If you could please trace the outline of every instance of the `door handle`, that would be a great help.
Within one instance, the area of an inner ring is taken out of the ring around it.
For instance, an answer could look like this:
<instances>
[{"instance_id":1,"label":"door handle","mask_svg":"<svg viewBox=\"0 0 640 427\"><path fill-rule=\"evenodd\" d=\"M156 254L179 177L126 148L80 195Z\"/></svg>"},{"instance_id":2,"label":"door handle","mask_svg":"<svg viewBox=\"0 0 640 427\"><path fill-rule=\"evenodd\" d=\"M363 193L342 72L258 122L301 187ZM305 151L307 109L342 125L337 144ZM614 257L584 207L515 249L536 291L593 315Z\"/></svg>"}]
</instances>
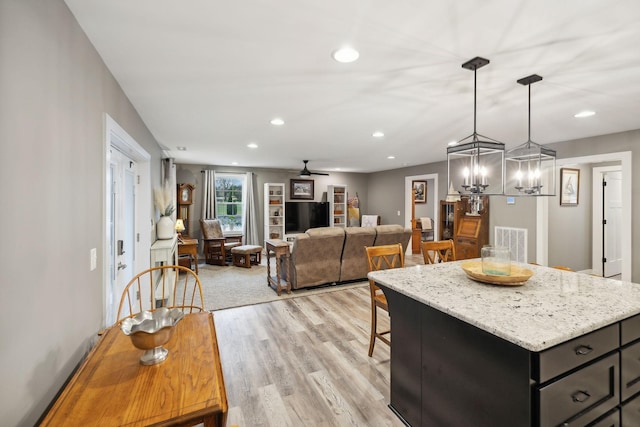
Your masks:
<instances>
[{"instance_id":1,"label":"door handle","mask_svg":"<svg viewBox=\"0 0 640 427\"><path fill-rule=\"evenodd\" d=\"M117 270L125 269L128 266L125 264L121 264L123 263L119 262L117 268Z\"/></svg>"}]
</instances>

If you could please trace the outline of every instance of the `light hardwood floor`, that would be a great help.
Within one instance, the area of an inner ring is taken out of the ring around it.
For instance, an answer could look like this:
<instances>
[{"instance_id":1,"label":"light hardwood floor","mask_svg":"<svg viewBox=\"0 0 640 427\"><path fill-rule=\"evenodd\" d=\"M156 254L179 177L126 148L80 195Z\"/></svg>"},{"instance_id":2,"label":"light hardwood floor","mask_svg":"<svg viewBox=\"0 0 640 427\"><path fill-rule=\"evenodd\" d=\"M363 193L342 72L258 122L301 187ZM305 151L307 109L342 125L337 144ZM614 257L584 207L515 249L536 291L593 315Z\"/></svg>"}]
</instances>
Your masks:
<instances>
[{"instance_id":1,"label":"light hardwood floor","mask_svg":"<svg viewBox=\"0 0 640 427\"><path fill-rule=\"evenodd\" d=\"M214 315L227 391L229 406L228 426L404 426L388 407L390 354L389 347L378 341L372 358L367 356L370 324L370 304L368 286L256 305L215 311ZM388 327L388 317L381 313L379 317L380 327Z\"/></svg>"}]
</instances>

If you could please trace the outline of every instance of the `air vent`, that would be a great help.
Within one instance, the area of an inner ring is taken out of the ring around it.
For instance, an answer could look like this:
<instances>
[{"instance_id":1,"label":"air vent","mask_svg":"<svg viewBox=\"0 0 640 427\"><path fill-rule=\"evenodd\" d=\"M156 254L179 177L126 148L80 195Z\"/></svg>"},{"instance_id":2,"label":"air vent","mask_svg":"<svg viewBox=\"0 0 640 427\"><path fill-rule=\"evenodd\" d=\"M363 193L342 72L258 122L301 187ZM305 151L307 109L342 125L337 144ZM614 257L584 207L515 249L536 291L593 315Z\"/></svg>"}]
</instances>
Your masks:
<instances>
[{"instance_id":1,"label":"air vent","mask_svg":"<svg viewBox=\"0 0 640 427\"><path fill-rule=\"evenodd\" d=\"M516 262L527 263L527 241L528 231L527 229L508 227L500 227L496 226L494 237L495 246L501 246L509 248L511 252L511 259Z\"/></svg>"}]
</instances>

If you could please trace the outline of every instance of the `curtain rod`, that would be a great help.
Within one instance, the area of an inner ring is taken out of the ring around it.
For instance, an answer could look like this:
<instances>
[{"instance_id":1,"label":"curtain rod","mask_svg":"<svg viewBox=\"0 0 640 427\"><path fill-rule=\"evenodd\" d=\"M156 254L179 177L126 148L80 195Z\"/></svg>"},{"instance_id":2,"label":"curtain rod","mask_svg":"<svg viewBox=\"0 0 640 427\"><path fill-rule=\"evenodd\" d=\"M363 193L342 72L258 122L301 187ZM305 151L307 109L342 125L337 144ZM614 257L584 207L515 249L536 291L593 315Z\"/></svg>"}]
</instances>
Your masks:
<instances>
[{"instance_id":1,"label":"curtain rod","mask_svg":"<svg viewBox=\"0 0 640 427\"><path fill-rule=\"evenodd\" d=\"M245 174L250 171L223 171L209 170L210 171L222 173L230 173L241 174ZM201 169L201 173L203 173L208 170L202 170ZM250 172L251 174L255 174L254 172Z\"/></svg>"}]
</instances>

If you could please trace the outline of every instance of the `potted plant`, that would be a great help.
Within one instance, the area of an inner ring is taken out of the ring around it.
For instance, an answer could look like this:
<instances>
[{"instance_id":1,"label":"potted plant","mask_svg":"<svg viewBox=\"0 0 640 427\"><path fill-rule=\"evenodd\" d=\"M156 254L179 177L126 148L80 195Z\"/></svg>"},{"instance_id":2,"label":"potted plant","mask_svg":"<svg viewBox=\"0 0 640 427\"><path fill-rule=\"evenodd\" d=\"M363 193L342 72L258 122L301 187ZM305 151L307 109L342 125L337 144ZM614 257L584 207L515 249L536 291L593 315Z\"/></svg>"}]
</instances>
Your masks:
<instances>
[{"instance_id":1,"label":"potted plant","mask_svg":"<svg viewBox=\"0 0 640 427\"><path fill-rule=\"evenodd\" d=\"M174 224L171 216L175 210L172 193L167 180L163 187L158 187L154 188L154 198L155 206L161 214L156 226L157 239L168 239L172 238L175 232L174 228Z\"/></svg>"}]
</instances>

